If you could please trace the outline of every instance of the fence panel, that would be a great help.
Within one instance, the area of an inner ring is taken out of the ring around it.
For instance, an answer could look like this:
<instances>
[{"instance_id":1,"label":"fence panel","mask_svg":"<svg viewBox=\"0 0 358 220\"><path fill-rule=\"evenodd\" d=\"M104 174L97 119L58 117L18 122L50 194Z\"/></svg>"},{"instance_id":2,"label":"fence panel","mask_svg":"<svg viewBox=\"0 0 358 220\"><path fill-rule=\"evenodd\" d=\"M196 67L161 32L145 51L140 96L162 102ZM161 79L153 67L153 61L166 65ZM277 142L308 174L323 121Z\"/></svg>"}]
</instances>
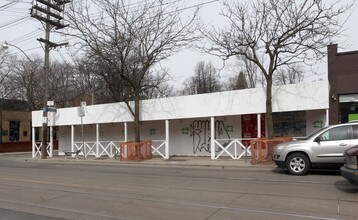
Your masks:
<instances>
[{"instance_id":1,"label":"fence panel","mask_svg":"<svg viewBox=\"0 0 358 220\"><path fill-rule=\"evenodd\" d=\"M152 145L152 141L142 141L140 142L128 142L120 143L120 160L134 160L139 161L152 158L152 153L151 149Z\"/></svg>"},{"instance_id":2,"label":"fence panel","mask_svg":"<svg viewBox=\"0 0 358 220\"><path fill-rule=\"evenodd\" d=\"M277 144L285 142L292 141L292 137L277 137L279 138L268 139L264 138L260 138L256 139L250 141L251 151L251 164L264 163L272 163L272 159L274 148Z\"/></svg>"}]
</instances>

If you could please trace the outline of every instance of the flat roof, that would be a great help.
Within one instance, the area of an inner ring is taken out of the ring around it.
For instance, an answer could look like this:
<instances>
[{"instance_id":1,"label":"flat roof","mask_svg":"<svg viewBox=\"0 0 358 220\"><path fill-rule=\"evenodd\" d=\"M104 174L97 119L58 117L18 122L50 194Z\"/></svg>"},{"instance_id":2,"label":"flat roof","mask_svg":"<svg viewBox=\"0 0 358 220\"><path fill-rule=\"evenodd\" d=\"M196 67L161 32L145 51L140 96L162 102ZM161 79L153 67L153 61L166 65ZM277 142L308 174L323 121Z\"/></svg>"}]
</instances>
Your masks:
<instances>
[{"instance_id":1,"label":"flat roof","mask_svg":"<svg viewBox=\"0 0 358 220\"><path fill-rule=\"evenodd\" d=\"M224 116L266 113L266 92L264 87L259 88L247 89L204 94L162 98L146 100L141 101L140 110L141 121L167 120ZM272 100L273 112L299 111L325 109L329 109L329 85L328 81L320 81L316 82L294 84L278 86L274 86L272 90ZM124 101L119 103L113 103L87 106L85 112L83 119L83 124L98 124L107 123L130 122L134 120ZM49 126L81 125L81 118L78 114L78 107L56 109L57 113L49 113ZM32 123L34 127L42 127L42 111L32 111Z\"/></svg>"}]
</instances>

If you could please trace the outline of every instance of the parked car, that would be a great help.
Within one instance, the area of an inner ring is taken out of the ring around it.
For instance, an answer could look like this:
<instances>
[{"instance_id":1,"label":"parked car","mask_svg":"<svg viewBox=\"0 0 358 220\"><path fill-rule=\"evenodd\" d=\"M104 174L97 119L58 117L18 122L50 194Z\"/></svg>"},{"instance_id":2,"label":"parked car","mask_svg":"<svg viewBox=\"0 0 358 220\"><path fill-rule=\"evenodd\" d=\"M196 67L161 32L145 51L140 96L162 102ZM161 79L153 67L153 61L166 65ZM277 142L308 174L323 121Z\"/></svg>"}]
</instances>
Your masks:
<instances>
[{"instance_id":1,"label":"parked car","mask_svg":"<svg viewBox=\"0 0 358 220\"><path fill-rule=\"evenodd\" d=\"M353 184L354 184L358 185L358 146L356 146L346 150L344 154L345 158L345 165L340 168L341 174L346 179Z\"/></svg>"},{"instance_id":2,"label":"parked car","mask_svg":"<svg viewBox=\"0 0 358 220\"><path fill-rule=\"evenodd\" d=\"M358 145L358 121L349 123L334 125L326 127L313 134L306 139L301 141L293 141L279 144L275 147L273 155L273 160L278 167L282 168L286 167L291 174L296 175L306 175L310 168L333 167L340 168L344 163L344 151L353 146Z\"/></svg>"}]
</instances>

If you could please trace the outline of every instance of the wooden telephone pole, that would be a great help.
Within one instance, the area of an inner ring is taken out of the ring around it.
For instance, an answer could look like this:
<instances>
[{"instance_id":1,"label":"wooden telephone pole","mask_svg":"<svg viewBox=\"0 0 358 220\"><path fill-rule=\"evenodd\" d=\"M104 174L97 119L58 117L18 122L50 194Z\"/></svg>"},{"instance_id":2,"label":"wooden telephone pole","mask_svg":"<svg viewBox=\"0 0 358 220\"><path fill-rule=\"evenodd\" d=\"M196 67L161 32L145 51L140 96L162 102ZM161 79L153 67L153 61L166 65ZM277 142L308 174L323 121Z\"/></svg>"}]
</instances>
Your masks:
<instances>
[{"instance_id":1,"label":"wooden telephone pole","mask_svg":"<svg viewBox=\"0 0 358 220\"><path fill-rule=\"evenodd\" d=\"M40 21L45 23L45 39L42 38L36 39L40 42L45 44L45 58L43 84L43 114L42 133L41 156L42 160L47 158L47 129L48 117L47 119L48 111L48 90L49 66L50 62L49 55L51 48L55 48L61 46L67 45L69 43L64 43L58 44L50 41L50 33L52 28L59 29L66 27L63 23L63 17L65 4L69 3L69 0L34 0L31 10L31 16Z\"/></svg>"}]
</instances>

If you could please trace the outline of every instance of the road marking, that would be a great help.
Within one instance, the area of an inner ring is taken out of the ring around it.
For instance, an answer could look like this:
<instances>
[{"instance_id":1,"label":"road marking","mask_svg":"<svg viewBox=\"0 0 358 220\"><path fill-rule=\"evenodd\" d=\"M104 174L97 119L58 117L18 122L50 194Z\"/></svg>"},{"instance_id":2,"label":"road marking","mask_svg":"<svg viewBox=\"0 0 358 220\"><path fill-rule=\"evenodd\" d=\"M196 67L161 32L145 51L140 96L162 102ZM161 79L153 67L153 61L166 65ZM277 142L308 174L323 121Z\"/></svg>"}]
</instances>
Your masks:
<instances>
[{"instance_id":1,"label":"road marking","mask_svg":"<svg viewBox=\"0 0 358 220\"><path fill-rule=\"evenodd\" d=\"M332 218L316 216L300 214L272 211L253 209L244 208L240 208L225 206L204 204L187 201L181 201L165 199L158 199L140 196L139 197L133 196L116 195L103 193L87 192L76 190L55 189L43 187L23 186L17 186L18 187L31 188L49 190L74 193L88 195L94 195L114 198L121 199L142 201L147 202L151 202L171 204L187 206L191 206L208 208L217 209L228 210L240 212L245 212L262 214L266 214L275 216L279 216L296 217L309 219L330 220L336 219L337 218ZM109 187L95 186L88 187L82 185L74 184L59 183L53 182L33 180L25 180L18 178L4 177L0 177L1 180L18 181L33 183L41 183L45 184L65 186L72 187L76 187L80 189L84 187L89 188L93 188L113 190L130 191L135 191L133 190L128 190L120 188ZM56 207L46 205L42 204L37 204L21 202L10 200L6 200L0 199L0 202L8 202L16 204L25 205L33 207L50 209L54 210L84 214L95 216L111 218L116 218L115 216L103 215L95 213L80 211L69 209L64 209ZM10 186L14 186L16 185L8 185Z\"/></svg>"},{"instance_id":2,"label":"road marking","mask_svg":"<svg viewBox=\"0 0 358 220\"><path fill-rule=\"evenodd\" d=\"M53 185L64 186L68 187L81 188L96 189L103 189L119 191L127 191L134 192L134 190L125 189L117 187L113 187L99 186L93 185L89 186L77 184L64 183L54 182L45 181L35 180L25 179L10 177L2 177L4 176L0 177L0 180L16 181L32 183L44 184Z\"/></svg>"}]
</instances>

